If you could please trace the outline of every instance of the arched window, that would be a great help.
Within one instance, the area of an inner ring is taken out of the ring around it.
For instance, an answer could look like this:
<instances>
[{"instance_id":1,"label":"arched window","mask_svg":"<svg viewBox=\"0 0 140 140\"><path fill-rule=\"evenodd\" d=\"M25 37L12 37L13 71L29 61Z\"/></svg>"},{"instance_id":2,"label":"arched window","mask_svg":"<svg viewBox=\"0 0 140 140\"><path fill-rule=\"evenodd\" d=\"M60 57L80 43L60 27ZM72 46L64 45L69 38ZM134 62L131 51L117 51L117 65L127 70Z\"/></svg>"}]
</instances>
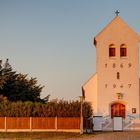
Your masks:
<instances>
[{"instance_id":1,"label":"arched window","mask_svg":"<svg viewBox=\"0 0 140 140\"><path fill-rule=\"evenodd\" d=\"M116 45L112 44L110 45L109 46L109 57L115 57L116 53L115 46Z\"/></svg>"},{"instance_id":2,"label":"arched window","mask_svg":"<svg viewBox=\"0 0 140 140\"><path fill-rule=\"evenodd\" d=\"M126 57L127 55L127 46L124 44L123 43L120 47L120 57Z\"/></svg>"}]
</instances>

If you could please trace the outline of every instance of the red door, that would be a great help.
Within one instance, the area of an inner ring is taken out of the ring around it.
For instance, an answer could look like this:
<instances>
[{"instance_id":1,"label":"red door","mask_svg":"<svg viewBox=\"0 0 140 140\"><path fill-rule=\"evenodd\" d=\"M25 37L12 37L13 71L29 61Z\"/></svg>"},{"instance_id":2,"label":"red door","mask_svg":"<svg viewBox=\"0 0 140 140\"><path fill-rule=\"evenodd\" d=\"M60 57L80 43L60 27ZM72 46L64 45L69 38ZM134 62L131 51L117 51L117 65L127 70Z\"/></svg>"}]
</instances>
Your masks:
<instances>
[{"instance_id":1,"label":"red door","mask_svg":"<svg viewBox=\"0 0 140 140\"><path fill-rule=\"evenodd\" d=\"M116 117L116 116L125 118L125 105L120 103L115 103L111 105L111 118Z\"/></svg>"}]
</instances>

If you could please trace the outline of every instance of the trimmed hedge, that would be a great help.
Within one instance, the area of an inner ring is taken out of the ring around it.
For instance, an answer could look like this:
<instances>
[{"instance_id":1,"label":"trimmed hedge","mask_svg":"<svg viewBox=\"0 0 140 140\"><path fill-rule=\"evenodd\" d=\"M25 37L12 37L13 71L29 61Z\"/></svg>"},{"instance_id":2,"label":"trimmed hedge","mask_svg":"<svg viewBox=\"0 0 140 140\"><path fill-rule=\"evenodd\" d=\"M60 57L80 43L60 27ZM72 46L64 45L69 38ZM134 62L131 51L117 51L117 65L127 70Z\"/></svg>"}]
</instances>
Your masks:
<instances>
[{"instance_id":1,"label":"trimmed hedge","mask_svg":"<svg viewBox=\"0 0 140 140\"><path fill-rule=\"evenodd\" d=\"M46 103L32 102L23 102L19 101L15 102L11 102L4 97L5 98L0 98L0 117L37 117L56 117L54 116L63 117L79 117L80 115L81 103L78 101L71 101L57 100L53 100ZM88 117L92 116L93 111L92 110L91 104L87 102L84 102L83 105L83 117Z\"/></svg>"}]
</instances>

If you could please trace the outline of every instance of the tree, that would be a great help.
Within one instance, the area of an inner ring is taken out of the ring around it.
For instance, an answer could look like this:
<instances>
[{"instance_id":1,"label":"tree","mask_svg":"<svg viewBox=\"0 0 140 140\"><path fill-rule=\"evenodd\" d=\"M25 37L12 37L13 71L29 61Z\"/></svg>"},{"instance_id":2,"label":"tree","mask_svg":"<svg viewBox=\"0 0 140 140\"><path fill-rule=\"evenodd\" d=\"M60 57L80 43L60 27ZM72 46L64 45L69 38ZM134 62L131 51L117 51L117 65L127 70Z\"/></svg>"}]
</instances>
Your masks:
<instances>
[{"instance_id":1,"label":"tree","mask_svg":"<svg viewBox=\"0 0 140 140\"><path fill-rule=\"evenodd\" d=\"M39 85L38 86L37 79L35 78L30 78L26 77L29 75L25 74L17 73L17 72L12 70L12 68L7 59L3 66L2 63L2 59L0 62L0 95L6 96L8 100L13 101L28 101L37 102L44 101L40 99L40 94L42 90L43 86Z\"/></svg>"}]
</instances>

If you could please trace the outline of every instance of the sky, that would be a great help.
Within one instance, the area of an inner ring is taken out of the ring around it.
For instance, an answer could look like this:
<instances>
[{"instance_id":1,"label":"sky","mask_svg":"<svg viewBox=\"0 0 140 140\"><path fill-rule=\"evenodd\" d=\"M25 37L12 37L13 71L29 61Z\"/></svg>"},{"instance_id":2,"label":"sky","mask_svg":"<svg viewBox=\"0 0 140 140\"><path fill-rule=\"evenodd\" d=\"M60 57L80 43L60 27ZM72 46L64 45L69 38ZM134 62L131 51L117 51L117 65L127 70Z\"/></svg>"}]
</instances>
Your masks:
<instances>
[{"instance_id":1,"label":"sky","mask_svg":"<svg viewBox=\"0 0 140 140\"><path fill-rule=\"evenodd\" d=\"M4 61L9 57L9 62L14 70L19 73L28 74L28 77L36 77L38 80L38 84L45 86L41 94L41 99L49 94L50 94L52 99L59 98L57 99L76 100L82 95L81 89L82 85L96 72L96 49L93 43L93 39L115 16L115 11L119 9L120 13L119 16L136 32L140 35L140 0L0 0L0 58Z\"/></svg>"}]
</instances>

